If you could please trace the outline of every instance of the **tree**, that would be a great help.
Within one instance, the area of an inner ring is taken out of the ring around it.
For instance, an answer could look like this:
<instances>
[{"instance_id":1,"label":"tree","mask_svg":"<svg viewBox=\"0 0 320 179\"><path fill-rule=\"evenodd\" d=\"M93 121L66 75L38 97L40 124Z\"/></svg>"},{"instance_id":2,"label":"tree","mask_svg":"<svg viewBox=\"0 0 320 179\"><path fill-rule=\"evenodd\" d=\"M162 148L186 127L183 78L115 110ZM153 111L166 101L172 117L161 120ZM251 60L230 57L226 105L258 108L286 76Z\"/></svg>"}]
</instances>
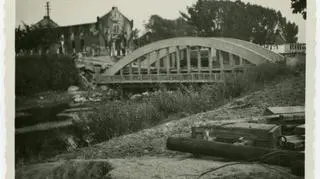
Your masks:
<instances>
[{"instance_id":1,"label":"tree","mask_svg":"<svg viewBox=\"0 0 320 179\"><path fill-rule=\"evenodd\" d=\"M187 13L181 13L182 16L190 25L195 27L200 36L213 36L232 37L248 41L252 39L254 43L263 44L274 43L278 30L283 31L283 29L288 29L286 34L289 39L295 39L298 32L296 31L297 27L294 23L288 25L285 19L280 12L276 12L275 10L256 5L246 4L238 0L234 2L228 1L217 1L213 0L209 1L199 0L195 4L190 7L187 7Z\"/></svg>"},{"instance_id":2,"label":"tree","mask_svg":"<svg viewBox=\"0 0 320 179\"><path fill-rule=\"evenodd\" d=\"M46 28L40 27L30 26L26 24L23 24L23 28L19 27L15 29L15 46L16 52L20 51L21 50L40 50L44 51L48 50L51 46L53 44L57 43L59 39L58 38L58 33L57 29L53 28Z\"/></svg>"},{"instance_id":3,"label":"tree","mask_svg":"<svg viewBox=\"0 0 320 179\"><path fill-rule=\"evenodd\" d=\"M193 27L188 24L183 18L179 18L174 20L165 19L157 15L152 15L149 20L147 24L145 24L145 27L148 32L149 37L150 37L148 41L151 42L164 39L176 37L186 36L193 35L195 31Z\"/></svg>"},{"instance_id":4,"label":"tree","mask_svg":"<svg viewBox=\"0 0 320 179\"><path fill-rule=\"evenodd\" d=\"M306 19L307 17L306 4L306 0L291 0L291 8L293 9L293 13L298 13L302 14L303 18Z\"/></svg>"},{"instance_id":5,"label":"tree","mask_svg":"<svg viewBox=\"0 0 320 179\"><path fill-rule=\"evenodd\" d=\"M298 27L293 23L289 22L284 26L283 33L284 37L285 37L287 43L296 43L298 39L296 35L298 32Z\"/></svg>"}]
</instances>

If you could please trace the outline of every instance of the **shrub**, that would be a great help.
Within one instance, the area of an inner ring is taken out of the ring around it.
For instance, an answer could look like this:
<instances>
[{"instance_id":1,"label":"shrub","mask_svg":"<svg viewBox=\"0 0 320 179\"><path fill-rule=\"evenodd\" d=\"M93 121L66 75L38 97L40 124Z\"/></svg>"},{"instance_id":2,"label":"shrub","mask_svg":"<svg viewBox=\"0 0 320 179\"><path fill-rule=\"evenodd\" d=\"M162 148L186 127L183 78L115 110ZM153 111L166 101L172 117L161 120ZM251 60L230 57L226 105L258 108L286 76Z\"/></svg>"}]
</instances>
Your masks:
<instances>
[{"instance_id":1,"label":"shrub","mask_svg":"<svg viewBox=\"0 0 320 179\"><path fill-rule=\"evenodd\" d=\"M250 91L258 89L264 86L264 84L292 74L293 70L281 64L261 64L263 65L253 67L244 73L233 75L226 75L226 81L222 84L210 84L199 87L195 86L182 86L174 91L169 91L165 88L162 87L160 91L157 91L139 101L113 101L101 107L98 112L89 116L88 120L81 123L82 128L88 127L90 132L88 133L92 133L96 142L107 140L113 137L132 132L158 124L170 115L182 113L193 114L213 109L227 102L231 99L242 95Z\"/></svg>"},{"instance_id":2,"label":"shrub","mask_svg":"<svg viewBox=\"0 0 320 179\"><path fill-rule=\"evenodd\" d=\"M16 95L31 95L35 93L53 90L65 90L71 85L79 85L79 79L77 70L72 59L68 57L60 56L17 56L16 59Z\"/></svg>"}]
</instances>

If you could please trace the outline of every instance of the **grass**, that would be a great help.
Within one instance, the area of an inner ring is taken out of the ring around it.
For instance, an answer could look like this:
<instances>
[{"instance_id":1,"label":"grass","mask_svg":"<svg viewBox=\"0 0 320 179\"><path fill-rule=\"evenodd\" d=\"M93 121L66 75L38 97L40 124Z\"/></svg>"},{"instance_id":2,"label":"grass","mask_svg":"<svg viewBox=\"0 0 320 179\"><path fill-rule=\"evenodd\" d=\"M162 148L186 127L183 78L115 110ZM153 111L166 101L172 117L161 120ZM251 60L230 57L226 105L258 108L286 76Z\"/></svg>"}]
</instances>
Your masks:
<instances>
[{"instance_id":1,"label":"grass","mask_svg":"<svg viewBox=\"0 0 320 179\"><path fill-rule=\"evenodd\" d=\"M124 134L130 133L159 124L171 115L184 114L193 114L206 111L211 110L235 98L255 90L262 89L264 85L271 82L278 81L289 76L305 72L304 67L300 67L299 71L295 68L290 68L280 64L264 64L259 66L253 67L245 73L234 75L227 75L225 84L218 84L206 85L199 87L190 87L181 86L177 91L169 91L165 89L153 93L149 96L145 96L137 101L127 100L129 101L113 101L100 107L97 113L89 115L86 120L77 123L76 125L81 131L79 135L83 135L90 136L93 143L104 141Z\"/></svg>"}]
</instances>

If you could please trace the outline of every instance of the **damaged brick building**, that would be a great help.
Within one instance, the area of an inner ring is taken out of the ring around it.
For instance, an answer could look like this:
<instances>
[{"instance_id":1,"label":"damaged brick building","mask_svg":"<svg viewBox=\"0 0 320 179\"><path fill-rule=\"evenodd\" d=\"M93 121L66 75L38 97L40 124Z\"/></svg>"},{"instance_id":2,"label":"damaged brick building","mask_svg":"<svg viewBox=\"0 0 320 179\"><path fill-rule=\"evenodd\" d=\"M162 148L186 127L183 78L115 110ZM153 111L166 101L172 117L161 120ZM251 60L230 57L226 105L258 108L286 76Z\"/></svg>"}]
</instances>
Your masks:
<instances>
[{"instance_id":1,"label":"damaged brick building","mask_svg":"<svg viewBox=\"0 0 320 179\"><path fill-rule=\"evenodd\" d=\"M133 39L132 35L133 27L133 20L130 20L126 17L119 11L117 7L113 7L110 11L101 17L97 16L96 22L64 26L58 26L54 21L50 19L49 14L33 26L40 26L44 27L49 25L54 24L53 28L58 32L58 42L50 49L60 54L65 54L80 53L95 55L122 56L133 50Z\"/></svg>"}]
</instances>

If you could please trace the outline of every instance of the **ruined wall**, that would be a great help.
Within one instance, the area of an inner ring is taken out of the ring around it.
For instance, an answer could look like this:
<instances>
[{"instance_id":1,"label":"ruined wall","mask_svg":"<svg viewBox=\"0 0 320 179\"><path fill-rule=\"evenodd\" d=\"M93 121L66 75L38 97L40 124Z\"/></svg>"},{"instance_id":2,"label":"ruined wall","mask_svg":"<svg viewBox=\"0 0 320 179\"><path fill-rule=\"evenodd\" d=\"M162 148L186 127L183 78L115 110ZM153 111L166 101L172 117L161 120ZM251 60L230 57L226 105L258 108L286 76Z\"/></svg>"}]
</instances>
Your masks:
<instances>
[{"instance_id":1,"label":"ruined wall","mask_svg":"<svg viewBox=\"0 0 320 179\"><path fill-rule=\"evenodd\" d=\"M114 6L110 12L101 17L97 17L96 22L91 23L68 26L61 27L57 28L59 32L60 45L64 47L65 53L81 52L86 51L91 53L93 48L97 52L105 53L101 55L111 55L111 51L120 46L120 42L122 43L121 47L125 46L125 49L128 51L132 50L132 40L131 36L132 34L133 22L127 18Z\"/></svg>"}]
</instances>

